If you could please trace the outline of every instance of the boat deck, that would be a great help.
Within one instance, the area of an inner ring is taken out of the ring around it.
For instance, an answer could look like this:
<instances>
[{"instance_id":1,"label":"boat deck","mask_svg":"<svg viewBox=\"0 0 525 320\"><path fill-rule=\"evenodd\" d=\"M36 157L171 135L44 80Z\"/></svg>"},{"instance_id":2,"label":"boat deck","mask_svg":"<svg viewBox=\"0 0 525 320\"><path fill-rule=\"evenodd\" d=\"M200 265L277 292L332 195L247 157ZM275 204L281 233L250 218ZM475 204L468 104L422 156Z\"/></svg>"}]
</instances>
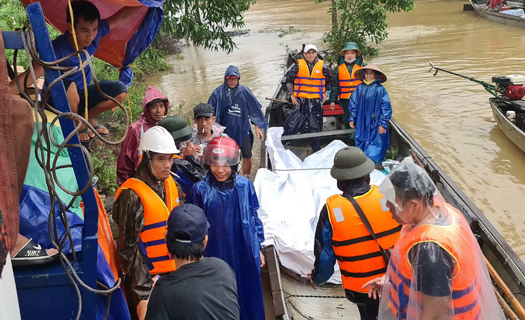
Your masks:
<instances>
[{"instance_id":1,"label":"boat deck","mask_svg":"<svg viewBox=\"0 0 525 320\"><path fill-rule=\"evenodd\" d=\"M281 278L285 299L287 303L289 315L290 319L294 319L301 320L306 319L327 320L336 319L359 320L360 316L356 305L346 299L344 289L339 285L327 284L314 290L310 285L297 281L289 275L283 272Z\"/></svg>"}]
</instances>

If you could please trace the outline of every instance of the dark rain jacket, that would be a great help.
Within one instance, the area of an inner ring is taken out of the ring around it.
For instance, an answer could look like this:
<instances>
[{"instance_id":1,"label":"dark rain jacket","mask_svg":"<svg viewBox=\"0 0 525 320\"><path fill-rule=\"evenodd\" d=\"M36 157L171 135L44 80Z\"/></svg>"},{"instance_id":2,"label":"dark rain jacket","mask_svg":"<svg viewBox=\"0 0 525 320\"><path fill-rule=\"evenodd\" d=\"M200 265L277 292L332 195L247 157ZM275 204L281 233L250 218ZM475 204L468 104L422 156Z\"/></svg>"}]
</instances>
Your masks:
<instances>
[{"instance_id":1,"label":"dark rain jacket","mask_svg":"<svg viewBox=\"0 0 525 320\"><path fill-rule=\"evenodd\" d=\"M210 171L203 179L194 185L187 197L187 202L197 205L203 209L210 224L208 235L209 239L205 252L205 257L216 257L222 259L230 265L236 274L241 320L264 320L264 306L260 276L260 246L264 240L263 225L257 214L259 203L252 183L242 175L233 174L226 182L218 182Z\"/></svg>"},{"instance_id":2,"label":"dark rain jacket","mask_svg":"<svg viewBox=\"0 0 525 320\"><path fill-rule=\"evenodd\" d=\"M362 56L357 56L355 61L351 63L348 63L345 61L343 56L340 56L338 60L338 65L332 70L333 78L330 96L328 101L337 103L344 104L348 107L348 101L339 101L338 97L339 93L339 67L341 64L345 64L350 74L356 64L362 67L367 65ZM350 100L348 99L341 99L344 100Z\"/></svg>"},{"instance_id":3,"label":"dark rain jacket","mask_svg":"<svg viewBox=\"0 0 525 320\"><path fill-rule=\"evenodd\" d=\"M390 139L388 127L388 123L392 116L392 109L388 93L379 80L378 73L375 80L369 85L363 82L356 89L350 98L349 110L350 114L349 121L354 121L356 130L355 135L356 146L365 152L366 155L376 163L381 163L385 156L387 150L390 146ZM379 134L379 126L385 127L386 131L384 134Z\"/></svg>"},{"instance_id":4,"label":"dark rain jacket","mask_svg":"<svg viewBox=\"0 0 525 320\"><path fill-rule=\"evenodd\" d=\"M224 132L231 138L235 140L240 148L244 143L248 135L253 142L253 134L251 130L250 120L258 127L262 130L268 127L268 123L264 116L261 105L248 87L239 84L233 89L229 88L226 82L226 77L231 76L236 76L240 78L240 70L235 66L229 66L225 72L224 83L215 89L207 102L215 108L216 122L226 127Z\"/></svg>"},{"instance_id":5,"label":"dark rain jacket","mask_svg":"<svg viewBox=\"0 0 525 320\"><path fill-rule=\"evenodd\" d=\"M169 102L165 96L160 91L150 85L145 94L143 101L143 111L141 114L139 119L130 126L126 137L122 144L120 153L117 162L117 182L120 187L123 183L128 179L134 176L134 174L139 162L139 158L138 147L140 139L144 133L151 127L158 125L158 122L151 119L147 105L154 100L160 99L165 100L166 107L165 114L166 116L169 109Z\"/></svg>"},{"instance_id":6,"label":"dark rain jacket","mask_svg":"<svg viewBox=\"0 0 525 320\"><path fill-rule=\"evenodd\" d=\"M149 270L144 257L139 248L139 237L145 223L144 216L144 207L140 198L136 192L130 189L124 189L116 200L111 211L114 220L118 225L118 231L117 249L120 260L120 276L123 280L122 287L125 293L130 313L132 319L137 319L136 310L138 303L142 300L148 299L152 286L154 276L150 275ZM148 161L142 161L139 165L134 177L144 182L166 203L166 191L164 187L164 181L160 181L150 173L147 167Z\"/></svg>"}]
</instances>

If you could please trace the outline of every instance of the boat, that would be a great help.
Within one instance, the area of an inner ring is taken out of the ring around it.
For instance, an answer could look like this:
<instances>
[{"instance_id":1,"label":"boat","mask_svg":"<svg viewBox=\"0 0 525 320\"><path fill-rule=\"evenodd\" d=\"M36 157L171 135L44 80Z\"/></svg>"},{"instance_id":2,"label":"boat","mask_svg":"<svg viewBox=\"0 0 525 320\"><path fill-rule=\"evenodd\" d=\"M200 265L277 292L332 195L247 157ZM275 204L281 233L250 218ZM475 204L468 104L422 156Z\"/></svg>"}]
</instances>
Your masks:
<instances>
[{"instance_id":1,"label":"boat","mask_svg":"<svg viewBox=\"0 0 525 320\"><path fill-rule=\"evenodd\" d=\"M493 112L494 118L502 131L521 151L525 152L525 102L523 99L525 96L525 76L518 75L500 76L494 76L491 81L496 84L491 84L444 69L437 66L430 62L431 67L430 71L435 70L434 76L440 71L464 78L482 85L486 91L493 95L489 100Z\"/></svg>"},{"instance_id":2,"label":"boat","mask_svg":"<svg viewBox=\"0 0 525 320\"><path fill-rule=\"evenodd\" d=\"M525 298L520 293L525 292L525 264L496 229L467 196L396 120L392 118L389 124L392 149L396 151L389 153L399 160L410 155L416 159L427 172L446 201L458 209L465 217L477 238L482 251L486 258L488 268L495 285L497 295L505 297L502 306L509 319L525 319ZM276 319L359 319L357 308L344 298L344 291L340 285L325 285L314 291L307 283L304 277L293 272L281 262L280 255L285 255L274 246L266 247L267 276L270 286L274 314ZM293 142L286 148L302 159L311 152L307 139L313 136L320 137L322 147L339 138L348 144L347 135L354 129L344 129L336 122L334 129L316 133L303 133L291 136L283 136L281 140ZM265 113L271 128L282 126L292 107L287 101L288 95L284 75ZM261 169L273 170L266 146L262 144L261 149ZM331 121L334 115L328 115L325 107L325 123ZM501 106L495 107L499 115L505 109ZM288 62L296 60L289 57ZM496 106L499 101L494 100Z\"/></svg>"},{"instance_id":3,"label":"boat","mask_svg":"<svg viewBox=\"0 0 525 320\"><path fill-rule=\"evenodd\" d=\"M525 102L522 100L509 100L493 97L495 98L489 98L490 103L493 113L494 118L502 131L514 144L524 152L525 152Z\"/></svg>"},{"instance_id":4,"label":"boat","mask_svg":"<svg viewBox=\"0 0 525 320\"><path fill-rule=\"evenodd\" d=\"M470 2L475 11L479 13L479 15L486 19L496 22L512 26L520 27L525 29L525 19L520 16L502 13L502 11L498 12L490 9L485 10L487 2L478 3L476 0L470 0ZM511 7L508 9L523 9L523 7Z\"/></svg>"}]
</instances>

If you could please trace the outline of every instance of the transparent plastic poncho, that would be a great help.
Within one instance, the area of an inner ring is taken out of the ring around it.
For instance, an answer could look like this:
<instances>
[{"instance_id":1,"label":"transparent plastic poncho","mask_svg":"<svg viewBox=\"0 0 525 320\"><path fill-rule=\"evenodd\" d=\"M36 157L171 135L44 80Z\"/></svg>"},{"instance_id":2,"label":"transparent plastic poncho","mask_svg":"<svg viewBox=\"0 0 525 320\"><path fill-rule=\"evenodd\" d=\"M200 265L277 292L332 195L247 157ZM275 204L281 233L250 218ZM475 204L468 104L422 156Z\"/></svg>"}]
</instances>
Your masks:
<instances>
[{"instance_id":1,"label":"transparent plastic poncho","mask_svg":"<svg viewBox=\"0 0 525 320\"><path fill-rule=\"evenodd\" d=\"M432 181L424 170L407 159L381 184L379 189L388 201L392 213L403 226L400 237L393 250L391 259L385 275L380 300L379 319L505 319L497 300L485 263L483 255L467 221L459 211L445 202ZM414 199L420 205L414 205L410 198Z\"/></svg>"}]
</instances>

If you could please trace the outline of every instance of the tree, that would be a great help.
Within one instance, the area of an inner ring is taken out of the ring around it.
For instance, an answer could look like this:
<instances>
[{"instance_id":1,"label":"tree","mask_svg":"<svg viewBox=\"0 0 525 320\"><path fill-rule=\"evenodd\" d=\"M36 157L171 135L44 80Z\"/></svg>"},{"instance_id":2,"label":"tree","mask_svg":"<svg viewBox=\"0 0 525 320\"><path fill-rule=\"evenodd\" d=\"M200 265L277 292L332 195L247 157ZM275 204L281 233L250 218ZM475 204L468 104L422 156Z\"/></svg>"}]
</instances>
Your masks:
<instances>
[{"instance_id":1,"label":"tree","mask_svg":"<svg viewBox=\"0 0 525 320\"><path fill-rule=\"evenodd\" d=\"M161 31L171 37L185 38L192 41L195 45L210 49L217 50L222 49L229 53L233 50L236 46L230 35L226 30L228 28L238 29L244 26L243 13L257 0L166 0L164 4L165 18L161 27Z\"/></svg>"},{"instance_id":2,"label":"tree","mask_svg":"<svg viewBox=\"0 0 525 320\"><path fill-rule=\"evenodd\" d=\"M346 42L356 42L365 55L377 55L377 49L368 45L367 42L370 41L379 44L388 37L387 26L387 17L388 13L413 10L414 5L414 0L332 0L332 4L329 12L332 12L332 30L324 35L324 41L329 45L329 50L337 52L343 47ZM319 4L325 0L314 0Z\"/></svg>"}]
</instances>

